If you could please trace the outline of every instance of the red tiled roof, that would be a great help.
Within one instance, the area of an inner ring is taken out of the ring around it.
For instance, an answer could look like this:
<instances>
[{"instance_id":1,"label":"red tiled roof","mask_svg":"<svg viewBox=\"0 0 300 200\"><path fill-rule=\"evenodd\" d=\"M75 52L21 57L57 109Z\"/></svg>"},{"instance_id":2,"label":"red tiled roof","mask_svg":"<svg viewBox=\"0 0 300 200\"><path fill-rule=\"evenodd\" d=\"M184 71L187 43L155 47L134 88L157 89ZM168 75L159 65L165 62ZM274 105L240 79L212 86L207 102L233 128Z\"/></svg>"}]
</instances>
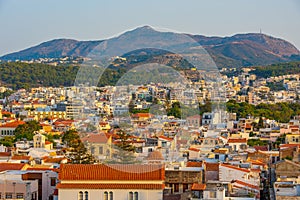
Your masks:
<instances>
[{"instance_id":1,"label":"red tiled roof","mask_svg":"<svg viewBox=\"0 0 300 200\"><path fill-rule=\"evenodd\" d=\"M253 126L251 124L247 123L246 122L245 128L251 128Z\"/></svg>"},{"instance_id":2,"label":"red tiled roof","mask_svg":"<svg viewBox=\"0 0 300 200\"><path fill-rule=\"evenodd\" d=\"M45 143L46 145L51 144L53 143L49 141L45 141Z\"/></svg>"},{"instance_id":3,"label":"red tiled roof","mask_svg":"<svg viewBox=\"0 0 300 200\"><path fill-rule=\"evenodd\" d=\"M152 189L159 190L164 189L164 184L67 184L59 183L57 186L58 189Z\"/></svg>"},{"instance_id":4,"label":"red tiled roof","mask_svg":"<svg viewBox=\"0 0 300 200\"><path fill-rule=\"evenodd\" d=\"M19 126L20 125L22 125L26 123L23 121L13 121L15 122L11 122L4 124L1 126L0 125L0 129L1 127L6 128L15 128Z\"/></svg>"},{"instance_id":5,"label":"red tiled roof","mask_svg":"<svg viewBox=\"0 0 300 200\"><path fill-rule=\"evenodd\" d=\"M103 133L99 133L101 134L90 134L80 140L83 142L86 142L84 141L91 143L107 143L108 139L106 135Z\"/></svg>"},{"instance_id":6,"label":"red tiled roof","mask_svg":"<svg viewBox=\"0 0 300 200\"><path fill-rule=\"evenodd\" d=\"M235 183L245 186L249 188L256 189L256 190L260 190L260 188L258 186L247 183L239 180L235 180Z\"/></svg>"},{"instance_id":7,"label":"red tiled roof","mask_svg":"<svg viewBox=\"0 0 300 200\"><path fill-rule=\"evenodd\" d=\"M159 136L159 139L168 140L168 141L172 141L174 139L161 135L163 136Z\"/></svg>"},{"instance_id":8,"label":"red tiled roof","mask_svg":"<svg viewBox=\"0 0 300 200\"><path fill-rule=\"evenodd\" d=\"M10 157L11 156L11 152L0 152L0 157Z\"/></svg>"},{"instance_id":9,"label":"red tiled roof","mask_svg":"<svg viewBox=\"0 0 300 200\"><path fill-rule=\"evenodd\" d=\"M0 163L0 173L1 171L12 170L22 170L26 164L24 163Z\"/></svg>"},{"instance_id":10,"label":"red tiled roof","mask_svg":"<svg viewBox=\"0 0 300 200\"><path fill-rule=\"evenodd\" d=\"M200 149L194 148L190 147L192 148L190 148L187 150L198 152L200 152Z\"/></svg>"},{"instance_id":11,"label":"red tiled roof","mask_svg":"<svg viewBox=\"0 0 300 200\"><path fill-rule=\"evenodd\" d=\"M47 163L59 163L63 160L68 158L62 157L58 157L54 158L46 157L45 159L44 157L44 162Z\"/></svg>"},{"instance_id":12,"label":"red tiled roof","mask_svg":"<svg viewBox=\"0 0 300 200\"><path fill-rule=\"evenodd\" d=\"M268 151L268 147L266 146L254 146L254 148L257 152L259 150L262 151Z\"/></svg>"},{"instance_id":13,"label":"red tiled roof","mask_svg":"<svg viewBox=\"0 0 300 200\"><path fill-rule=\"evenodd\" d=\"M15 155L11 157L11 160L30 160L33 158L30 156L19 155Z\"/></svg>"},{"instance_id":14,"label":"red tiled roof","mask_svg":"<svg viewBox=\"0 0 300 200\"><path fill-rule=\"evenodd\" d=\"M187 161L186 167L202 167L202 162L195 162L189 161L188 163Z\"/></svg>"},{"instance_id":15,"label":"red tiled roof","mask_svg":"<svg viewBox=\"0 0 300 200\"><path fill-rule=\"evenodd\" d=\"M207 171L219 171L219 163L210 163L206 162L205 165L206 172Z\"/></svg>"},{"instance_id":16,"label":"red tiled roof","mask_svg":"<svg viewBox=\"0 0 300 200\"><path fill-rule=\"evenodd\" d=\"M152 114L148 113L136 113L135 115L134 113L132 117L135 118L139 118L143 117L144 118L148 118L152 117Z\"/></svg>"},{"instance_id":17,"label":"red tiled roof","mask_svg":"<svg viewBox=\"0 0 300 200\"><path fill-rule=\"evenodd\" d=\"M286 148L297 147L297 145L300 149L300 144L281 144L279 148L281 149L282 148Z\"/></svg>"},{"instance_id":18,"label":"red tiled roof","mask_svg":"<svg viewBox=\"0 0 300 200\"><path fill-rule=\"evenodd\" d=\"M60 168L60 172L59 176L61 180L164 180L164 175L165 173L163 165L154 165L122 164L109 164L111 165L97 164L92 165L86 164L61 164Z\"/></svg>"},{"instance_id":19,"label":"red tiled roof","mask_svg":"<svg viewBox=\"0 0 300 200\"><path fill-rule=\"evenodd\" d=\"M222 166L233 169L238 170L245 172L250 172L250 170L238 167L232 165L224 164L220 164L220 166Z\"/></svg>"},{"instance_id":20,"label":"red tiled roof","mask_svg":"<svg viewBox=\"0 0 300 200\"><path fill-rule=\"evenodd\" d=\"M226 143L247 143L247 139L245 138L232 138L228 139L228 142Z\"/></svg>"},{"instance_id":21,"label":"red tiled roof","mask_svg":"<svg viewBox=\"0 0 300 200\"><path fill-rule=\"evenodd\" d=\"M193 183L191 190L197 191L201 190L205 190L206 188L206 184L203 184Z\"/></svg>"}]
</instances>

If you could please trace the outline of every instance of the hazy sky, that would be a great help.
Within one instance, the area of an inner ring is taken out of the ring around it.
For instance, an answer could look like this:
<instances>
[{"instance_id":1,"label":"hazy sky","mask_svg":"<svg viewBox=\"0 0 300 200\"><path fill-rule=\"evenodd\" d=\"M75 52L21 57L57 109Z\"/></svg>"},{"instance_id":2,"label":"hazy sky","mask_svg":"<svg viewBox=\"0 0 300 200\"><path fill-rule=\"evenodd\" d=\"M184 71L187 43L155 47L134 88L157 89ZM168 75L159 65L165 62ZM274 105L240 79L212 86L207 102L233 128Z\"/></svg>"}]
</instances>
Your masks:
<instances>
[{"instance_id":1,"label":"hazy sky","mask_svg":"<svg viewBox=\"0 0 300 200\"><path fill-rule=\"evenodd\" d=\"M254 32L258 32L261 28L263 33L282 38L287 40L300 49L300 1L296 0L146 0L47 0L0 0L0 55L27 48L45 41L57 38L69 38L81 40L91 40L108 38L126 30L135 28L136 26L148 25L165 28L182 32L207 35L210 36L229 36L237 33Z\"/></svg>"}]
</instances>

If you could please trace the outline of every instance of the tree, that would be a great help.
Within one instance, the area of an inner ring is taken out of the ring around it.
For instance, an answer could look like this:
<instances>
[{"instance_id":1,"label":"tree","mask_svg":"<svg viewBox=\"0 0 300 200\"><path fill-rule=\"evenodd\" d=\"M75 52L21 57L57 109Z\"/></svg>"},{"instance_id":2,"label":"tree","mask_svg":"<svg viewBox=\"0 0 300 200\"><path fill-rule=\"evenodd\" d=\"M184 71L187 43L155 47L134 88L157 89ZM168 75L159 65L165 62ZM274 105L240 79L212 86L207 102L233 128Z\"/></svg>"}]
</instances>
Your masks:
<instances>
[{"instance_id":1,"label":"tree","mask_svg":"<svg viewBox=\"0 0 300 200\"><path fill-rule=\"evenodd\" d=\"M34 121L29 121L24 124L20 125L16 128L14 134L15 132L15 140L23 140L21 139L33 140L34 133L35 131L39 131L42 128L38 122L33 120Z\"/></svg>"},{"instance_id":2,"label":"tree","mask_svg":"<svg viewBox=\"0 0 300 200\"><path fill-rule=\"evenodd\" d=\"M91 164L95 163L93 156L87 153L87 150L84 145L80 139L75 139L71 141L70 146L70 150L67 155L67 158L70 159L71 163L74 164Z\"/></svg>"},{"instance_id":3,"label":"tree","mask_svg":"<svg viewBox=\"0 0 300 200\"><path fill-rule=\"evenodd\" d=\"M114 148L116 152L113 160L108 161L108 163L114 163L127 164L131 164L136 163L135 157L134 154L135 150L135 146L131 145L129 138L131 136L122 130L119 130L117 133L119 139L118 139L116 144L115 144Z\"/></svg>"},{"instance_id":4,"label":"tree","mask_svg":"<svg viewBox=\"0 0 300 200\"><path fill-rule=\"evenodd\" d=\"M0 145L1 144L7 147L13 147L14 141L15 138L12 136L7 136L3 137L0 141Z\"/></svg>"},{"instance_id":5,"label":"tree","mask_svg":"<svg viewBox=\"0 0 300 200\"><path fill-rule=\"evenodd\" d=\"M87 153L87 150L84 145L79 136L77 131L75 130L69 130L65 132L62 138L63 142L69 147L69 151L67 153L67 158L74 164L91 164L95 162L93 156Z\"/></svg>"},{"instance_id":6,"label":"tree","mask_svg":"<svg viewBox=\"0 0 300 200\"><path fill-rule=\"evenodd\" d=\"M63 134L62 140L68 147L72 142L74 140L80 139L80 136L79 136L77 131L72 129L67 131Z\"/></svg>"}]
</instances>

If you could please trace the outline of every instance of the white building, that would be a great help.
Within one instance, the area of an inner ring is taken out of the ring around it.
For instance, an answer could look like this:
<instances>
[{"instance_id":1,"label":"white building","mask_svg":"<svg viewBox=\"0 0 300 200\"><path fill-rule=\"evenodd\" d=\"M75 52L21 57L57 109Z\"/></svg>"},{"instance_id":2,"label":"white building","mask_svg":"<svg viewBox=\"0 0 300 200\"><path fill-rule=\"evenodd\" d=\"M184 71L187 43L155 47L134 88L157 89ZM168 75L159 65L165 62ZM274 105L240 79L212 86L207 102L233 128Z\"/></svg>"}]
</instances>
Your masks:
<instances>
[{"instance_id":1,"label":"white building","mask_svg":"<svg viewBox=\"0 0 300 200\"><path fill-rule=\"evenodd\" d=\"M155 200L163 200L164 178L165 173L163 165L126 165L116 164L112 165L97 164L93 165L75 164L62 164L60 170L60 182L57 187L58 189L58 200L64 200L68 199L77 200Z\"/></svg>"}]
</instances>

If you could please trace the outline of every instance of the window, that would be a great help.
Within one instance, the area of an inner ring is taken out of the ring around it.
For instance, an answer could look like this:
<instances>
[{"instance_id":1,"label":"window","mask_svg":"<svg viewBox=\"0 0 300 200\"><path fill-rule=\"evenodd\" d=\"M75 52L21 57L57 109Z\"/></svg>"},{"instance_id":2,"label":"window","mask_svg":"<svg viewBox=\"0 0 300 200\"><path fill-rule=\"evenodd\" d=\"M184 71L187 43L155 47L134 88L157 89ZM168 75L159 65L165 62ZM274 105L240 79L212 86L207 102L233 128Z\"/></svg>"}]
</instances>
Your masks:
<instances>
[{"instance_id":1,"label":"window","mask_svg":"<svg viewBox=\"0 0 300 200\"><path fill-rule=\"evenodd\" d=\"M88 200L88 193L89 192L85 191L85 200Z\"/></svg>"},{"instance_id":2,"label":"window","mask_svg":"<svg viewBox=\"0 0 300 200\"><path fill-rule=\"evenodd\" d=\"M209 198L216 198L216 191L210 191L209 194Z\"/></svg>"},{"instance_id":3,"label":"window","mask_svg":"<svg viewBox=\"0 0 300 200\"><path fill-rule=\"evenodd\" d=\"M99 148L99 154L103 154L103 147L101 145Z\"/></svg>"},{"instance_id":4,"label":"window","mask_svg":"<svg viewBox=\"0 0 300 200\"><path fill-rule=\"evenodd\" d=\"M16 196L17 199L23 199L24 198L23 193L17 193Z\"/></svg>"},{"instance_id":5,"label":"window","mask_svg":"<svg viewBox=\"0 0 300 200\"><path fill-rule=\"evenodd\" d=\"M108 192L105 191L104 194L104 200L108 200Z\"/></svg>"},{"instance_id":6,"label":"window","mask_svg":"<svg viewBox=\"0 0 300 200\"><path fill-rule=\"evenodd\" d=\"M134 195L134 200L138 200L138 192L135 192Z\"/></svg>"},{"instance_id":7,"label":"window","mask_svg":"<svg viewBox=\"0 0 300 200\"><path fill-rule=\"evenodd\" d=\"M94 154L95 152L95 147L91 147L91 154Z\"/></svg>"},{"instance_id":8,"label":"window","mask_svg":"<svg viewBox=\"0 0 300 200\"><path fill-rule=\"evenodd\" d=\"M51 186L56 186L56 178L55 177L51 177L51 178L50 182Z\"/></svg>"},{"instance_id":9,"label":"window","mask_svg":"<svg viewBox=\"0 0 300 200\"><path fill-rule=\"evenodd\" d=\"M129 192L129 200L133 200L133 192Z\"/></svg>"},{"instance_id":10,"label":"window","mask_svg":"<svg viewBox=\"0 0 300 200\"><path fill-rule=\"evenodd\" d=\"M79 197L78 198L79 200L83 200L83 192L81 190L79 193Z\"/></svg>"},{"instance_id":11,"label":"window","mask_svg":"<svg viewBox=\"0 0 300 200\"><path fill-rule=\"evenodd\" d=\"M12 193L6 193L5 197L7 198L5 199L12 199Z\"/></svg>"},{"instance_id":12,"label":"window","mask_svg":"<svg viewBox=\"0 0 300 200\"><path fill-rule=\"evenodd\" d=\"M109 200L113 200L113 192L111 190L109 193Z\"/></svg>"}]
</instances>

